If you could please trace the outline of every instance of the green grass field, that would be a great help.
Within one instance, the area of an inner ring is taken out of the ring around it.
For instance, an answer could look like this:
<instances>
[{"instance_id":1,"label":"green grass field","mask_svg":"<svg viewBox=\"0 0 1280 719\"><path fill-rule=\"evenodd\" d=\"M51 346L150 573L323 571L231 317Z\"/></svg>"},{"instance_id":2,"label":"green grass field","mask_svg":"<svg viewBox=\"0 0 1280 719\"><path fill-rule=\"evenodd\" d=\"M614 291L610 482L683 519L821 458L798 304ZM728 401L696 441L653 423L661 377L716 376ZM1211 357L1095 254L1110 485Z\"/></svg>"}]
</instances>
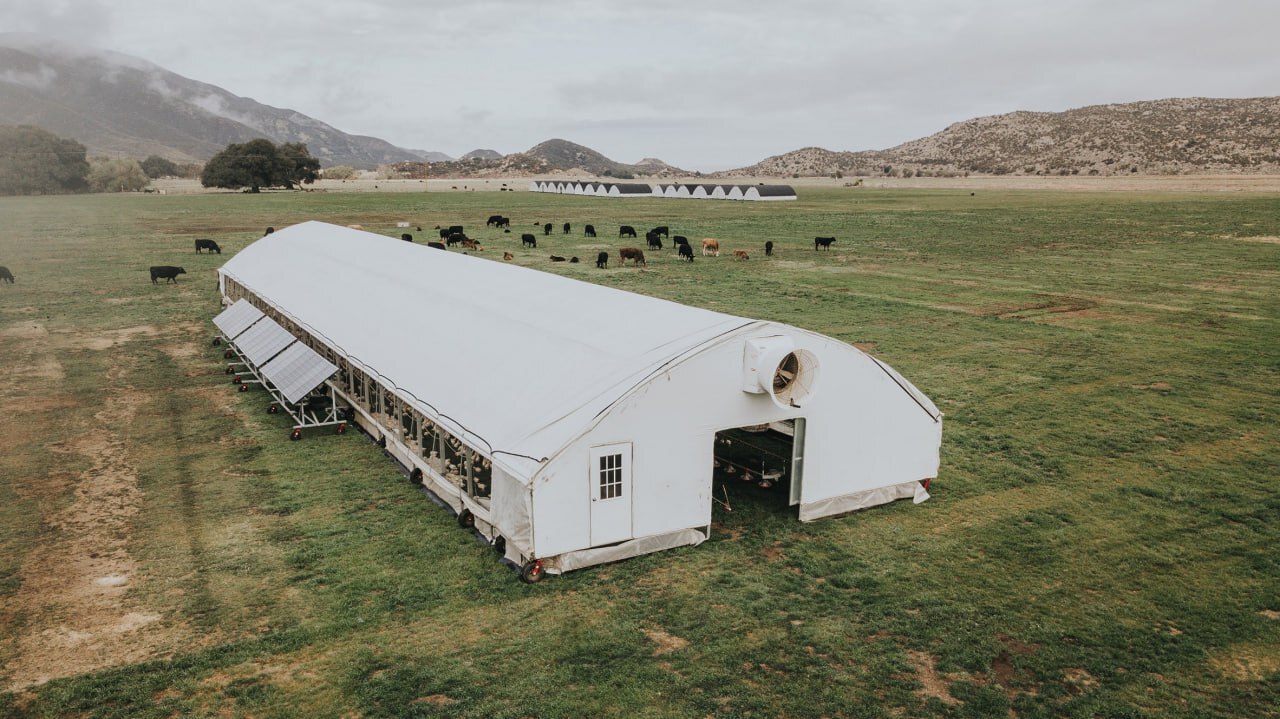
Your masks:
<instances>
[{"instance_id":1,"label":"green grass field","mask_svg":"<svg viewBox=\"0 0 1280 719\"><path fill-rule=\"evenodd\" d=\"M0 261L17 275L0 296L0 717L353 716L384 717L1280 717L1280 196L1263 195L812 189L794 204L592 199L520 193L297 193L0 198ZM236 394L209 339L217 302L215 268L263 232L312 218L399 236L399 219L423 242L437 224L464 224L494 262L510 250L519 264L731 313L788 322L859 345L898 369L946 412L941 473L926 504L898 503L810 524L745 495L717 514L710 542L524 585L357 433L288 442L285 417L265 414L262 393ZM720 239L724 254L681 264L669 249L639 268L617 266L618 223ZM159 263L186 267L177 285L152 286L146 268ZM523 251L518 234L550 220L558 233ZM193 238L217 239L223 256L195 256ZM514 218L510 236L482 226L493 212ZM836 235L832 253L813 251L814 235ZM599 249L613 250L610 270L593 267ZM548 255L581 256L583 264L550 264ZM601 237L580 236L589 221Z\"/></svg>"}]
</instances>

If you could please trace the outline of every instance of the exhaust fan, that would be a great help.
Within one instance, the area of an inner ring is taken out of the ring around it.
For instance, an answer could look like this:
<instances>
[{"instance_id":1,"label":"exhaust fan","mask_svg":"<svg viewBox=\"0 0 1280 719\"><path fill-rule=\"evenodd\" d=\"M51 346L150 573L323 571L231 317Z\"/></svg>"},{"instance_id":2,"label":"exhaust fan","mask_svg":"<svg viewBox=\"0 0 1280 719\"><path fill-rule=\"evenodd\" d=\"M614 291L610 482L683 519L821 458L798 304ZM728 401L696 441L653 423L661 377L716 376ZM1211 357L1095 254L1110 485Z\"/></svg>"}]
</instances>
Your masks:
<instances>
[{"instance_id":1,"label":"exhaust fan","mask_svg":"<svg viewBox=\"0 0 1280 719\"><path fill-rule=\"evenodd\" d=\"M810 351L796 348L793 339L787 336L774 336L747 340L744 352L744 372L742 390L749 393L768 394L780 407L797 408L812 396L817 378L819 365L816 356Z\"/></svg>"}]
</instances>

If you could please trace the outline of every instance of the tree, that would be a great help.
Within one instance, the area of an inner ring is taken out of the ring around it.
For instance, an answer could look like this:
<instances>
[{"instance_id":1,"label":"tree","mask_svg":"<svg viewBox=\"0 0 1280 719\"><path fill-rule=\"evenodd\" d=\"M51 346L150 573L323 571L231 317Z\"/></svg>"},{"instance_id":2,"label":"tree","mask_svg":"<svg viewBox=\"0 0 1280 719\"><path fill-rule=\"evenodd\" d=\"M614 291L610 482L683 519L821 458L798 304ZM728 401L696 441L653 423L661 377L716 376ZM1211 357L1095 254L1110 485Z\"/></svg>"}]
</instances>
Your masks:
<instances>
[{"instance_id":1,"label":"tree","mask_svg":"<svg viewBox=\"0 0 1280 719\"><path fill-rule=\"evenodd\" d=\"M155 179L157 178L178 176L180 173L180 169L177 164L169 160L156 155L150 155L140 163L141 168L149 178Z\"/></svg>"},{"instance_id":2,"label":"tree","mask_svg":"<svg viewBox=\"0 0 1280 719\"><path fill-rule=\"evenodd\" d=\"M202 185L206 187L219 187L231 189L249 188L251 192L259 192L262 187L281 187L292 188L302 183L313 183L318 176L319 160L311 157L304 143L286 143L278 148L269 140L260 138L241 144L230 144L207 162L201 175Z\"/></svg>"},{"instance_id":3,"label":"tree","mask_svg":"<svg viewBox=\"0 0 1280 719\"><path fill-rule=\"evenodd\" d=\"M150 179L135 159L114 159L103 157L95 157L90 160L90 168L88 178L89 189L93 192L113 192L140 191L150 183Z\"/></svg>"},{"instance_id":4,"label":"tree","mask_svg":"<svg viewBox=\"0 0 1280 719\"><path fill-rule=\"evenodd\" d=\"M20 126L0 126L0 194L21 195L81 192L86 190L89 165L86 159L86 148L76 140L59 137L38 127L24 125Z\"/></svg>"}]
</instances>

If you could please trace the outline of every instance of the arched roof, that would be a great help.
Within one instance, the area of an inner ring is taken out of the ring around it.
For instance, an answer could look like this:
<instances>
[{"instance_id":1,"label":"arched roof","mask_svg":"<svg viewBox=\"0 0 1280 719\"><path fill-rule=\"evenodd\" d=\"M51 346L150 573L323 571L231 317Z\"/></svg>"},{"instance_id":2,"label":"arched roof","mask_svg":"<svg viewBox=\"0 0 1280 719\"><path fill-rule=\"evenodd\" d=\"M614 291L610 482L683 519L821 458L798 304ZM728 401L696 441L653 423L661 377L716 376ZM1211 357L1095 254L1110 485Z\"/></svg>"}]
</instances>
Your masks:
<instances>
[{"instance_id":1,"label":"arched roof","mask_svg":"<svg viewBox=\"0 0 1280 719\"><path fill-rule=\"evenodd\" d=\"M427 416L442 416L517 477L530 478L539 463L582 433L596 415L669 362L754 321L538 271L405 242L385 236L319 222L307 222L277 231L249 245L220 268L220 274L230 277L410 399L416 398Z\"/></svg>"}]
</instances>

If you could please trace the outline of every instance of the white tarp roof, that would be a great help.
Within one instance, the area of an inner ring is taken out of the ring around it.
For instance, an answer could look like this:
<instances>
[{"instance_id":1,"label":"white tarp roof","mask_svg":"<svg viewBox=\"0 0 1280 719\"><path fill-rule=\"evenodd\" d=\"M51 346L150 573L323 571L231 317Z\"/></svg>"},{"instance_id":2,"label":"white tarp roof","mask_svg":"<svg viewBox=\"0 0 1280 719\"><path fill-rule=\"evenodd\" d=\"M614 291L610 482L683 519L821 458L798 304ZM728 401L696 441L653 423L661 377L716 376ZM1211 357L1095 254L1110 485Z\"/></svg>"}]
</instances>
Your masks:
<instances>
[{"instance_id":1,"label":"white tarp roof","mask_svg":"<svg viewBox=\"0 0 1280 719\"><path fill-rule=\"evenodd\" d=\"M249 245L219 269L412 399L424 402L425 415L442 415L516 475L528 479L541 461L583 432L598 413L673 358L754 321L453 252L444 252L380 235L319 222L307 222L275 232Z\"/></svg>"}]
</instances>

